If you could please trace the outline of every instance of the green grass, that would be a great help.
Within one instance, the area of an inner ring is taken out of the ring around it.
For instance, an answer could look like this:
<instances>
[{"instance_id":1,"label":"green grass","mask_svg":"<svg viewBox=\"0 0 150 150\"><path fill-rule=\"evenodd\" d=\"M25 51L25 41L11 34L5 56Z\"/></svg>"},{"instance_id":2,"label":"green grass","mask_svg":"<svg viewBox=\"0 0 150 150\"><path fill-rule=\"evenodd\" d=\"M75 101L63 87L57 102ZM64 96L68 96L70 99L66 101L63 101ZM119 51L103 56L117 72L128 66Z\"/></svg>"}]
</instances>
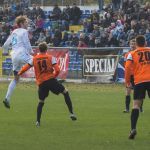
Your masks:
<instances>
[{"instance_id":1,"label":"green grass","mask_svg":"<svg viewBox=\"0 0 150 150\"><path fill-rule=\"evenodd\" d=\"M97 85L87 84L82 85L76 84L64 84L69 89L72 100L74 105L74 109L78 118L77 122L72 122L69 117L68 111L65 105L64 100L62 95L56 96L50 93L50 94L46 101L43 111L41 123L41 128L35 128L36 108L38 102L37 89L35 84L30 85L21 83L17 87L12 97L11 107L10 111L3 107L2 101L5 95L7 88L8 83L0 83L0 97L1 101L0 108L0 150L150 150L150 117L149 119L150 112L150 108L149 110L150 103L148 99L145 100L144 105L144 113L140 115L138 126L138 134L135 140L131 141L127 139L130 128L130 114L123 114L122 111L124 108L124 85Z\"/></svg>"}]
</instances>

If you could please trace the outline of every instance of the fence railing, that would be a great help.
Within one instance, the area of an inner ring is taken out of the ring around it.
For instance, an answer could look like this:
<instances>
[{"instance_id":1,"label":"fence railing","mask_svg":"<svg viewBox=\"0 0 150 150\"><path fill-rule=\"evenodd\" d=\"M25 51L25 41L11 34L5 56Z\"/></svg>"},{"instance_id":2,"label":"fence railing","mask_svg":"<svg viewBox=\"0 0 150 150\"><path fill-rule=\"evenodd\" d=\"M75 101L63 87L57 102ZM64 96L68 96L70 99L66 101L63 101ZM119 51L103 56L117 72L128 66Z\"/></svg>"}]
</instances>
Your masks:
<instances>
[{"instance_id":1,"label":"fence railing","mask_svg":"<svg viewBox=\"0 0 150 150\"><path fill-rule=\"evenodd\" d=\"M59 62L66 66L65 67L64 70L67 71L66 77L64 78L68 79L79 80L87 82L106 82L123 81L124 77L124 71L122 55L130 49L127 47L112 47L92 48L86 48L66 47L49 47L49 51L53 51L54 53L53 54L55 55L55 51L60 52L64 51L68 53L68 55L60 54L64 56L60 56L59 55L59 59L64 58ZM12 76L13 75L12 68L12 64L11 57L9 56L2 56L2 52L0 49L0 74L1 78L7 78ZM64 61L63 60L67 56L68 58L68 63L66 60ZM37 49L37 47L33 47L33 49ZM68 64L64 64L65 61ZM28 79L31 76L27 76ZM109 72L110 70L110 74L109 76Z\"/></svg>"}]
</instances>

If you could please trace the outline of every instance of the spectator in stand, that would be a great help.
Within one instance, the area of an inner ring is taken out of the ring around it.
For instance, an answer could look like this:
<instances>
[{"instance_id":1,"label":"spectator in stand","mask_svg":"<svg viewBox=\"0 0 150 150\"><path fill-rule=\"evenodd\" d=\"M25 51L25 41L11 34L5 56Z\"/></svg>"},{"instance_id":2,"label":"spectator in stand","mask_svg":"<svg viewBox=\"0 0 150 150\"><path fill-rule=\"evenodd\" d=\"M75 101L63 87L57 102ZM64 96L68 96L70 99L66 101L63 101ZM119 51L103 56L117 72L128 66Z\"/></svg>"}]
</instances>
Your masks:
<instances>
[{"instance_id":1,"label":"spectator in stand","mask_svg":"<svg viewBox=\"0 0 150 150\"><path fill-rule=\"evenodd\" d=\"M71 46L76 47L77 47L79 43L79 39L77 34L75 33L72 34Z\"/></svg>"},{"instance_id":2,"label":"spectator in stand","mask_svg":"<svg viewBox=\"0 0 150 150\"><path fill-rule=\"evenodd\" d=\"M89 42L89 37L84 33L80 33L79 38L79 40L85 41L84 42L87 46Z\"/></svg>"},{"instance_id":3,"label":"spectator in stand","mask_svg":"<svg viewBox=\"0 0 150 150\"><path fill-rule=\"evenodd\" d=\"M28 8L29 6L30 0L22 0L22 1L24 8Z\"/></svg>"},{"instance_id":4,"label":"spectator in stand","mask_svg":"<svg viewBox=\"0 0 150 150\"><path fill-rule=\"evenodd\" d=\"M146 32L145 37L147 42L147 46L150 47L150 28L145 30L147 31Z\"/></svg>"},{"instance_id":5,"label":"spectator in stand","mask_svg":"<svg viewBox=\"0 0 150 150\"><path fill-rule=\"evenodd\" d=\"M6 34L6 36L10 35L11 30L13 29L11 25L8 24L10 23L5 23L4 21L2 28L3 32L7 33Z\"/></svg>"},{"instance_id":6,"label":"spectator in stand","mask_svg":"<svg viewBox=\"0 0 150 150\"><path fill-rule=\"evenodd\" d=\"M124 30L121 28L120 28L117 35L117 39L118 41L123 40L124 40L126 36Z\"/></svg>"},{"instance_id":7,"label":"spectator in stand","mask_svg":"<svg viewBox=\"0 0 150 150\"><path fill-rule=\"evenodd\" d=\"M92 33L96 36L94 37L99 37L100 35L99 27L100 28L97 24L96 26L95 24L94 29Z\"/></svg>"},{"instance_id":8,"label":"spectator in stand","mask_svg":"<svg viewBox=\"0 0 150 150\"><path fill-rule=\"evenodd\" d=\"M49 15L50 19L57 20L61 19L61 14L62 12L58 5L59 4L55 4L53 9L52 14L50 17Z\"/></svg>"},{"instance_id":9,"label":"spectator in stand","mask_svg":"<svg viewBox=\"0 0 150 150\"><path fill-rule=\"evenodd\" d=\"M146 10L146 15L145 13L146 17L145 16L146 19L147 20L150 22L150 8Z\"/></svg>"},{"instance_id":10,"label":"spectator in stand","mask_svg":"<svg viewBox=\"0 0 150 150\"><path fill-rule=\"evenodd\" d=\"M146 12L142 6L138 11L138 20L145 19L146 19L147 15L146 17Z\"/></svg>"},{"instance_id":11,"label":"spectator in stand","mask_svg":"<svg viewBox=\"0 0 150 150\"><path fill-rule=\"evenodd\" d=\"M20 6L20 2L17 2L16 5L16 12L15 13L16 17L22 15L23 15L23 9L21 5Z\"/></svg>"},{"instance_id":12,"label":"spectator in stand","mask_svg":"<svg viewBox=\"0 0 150 150\"><path fill-rule=\"evenodd\" d=\"M66 5L66 9L65 7L62 13L62 18L67 21L70 22L71 16L71 9L69 5Z\"/></svg>"},{"instance_id":13,"label":"spectator in stand","mask_svg":"<svg viewBox=\"0 0 150 150\"><path fill-rule=\"evenodd\" d=\"M121 21L122 20L117 20L116 24L115 31L114 30L116 37L118 35L120 28L123 32L123 25Z\"/></svg>"},{"instance_id":14,"label":"spectator in stand","mask_svg":"<svg viewBox=\"0 0 150 150\"><path fill-rule=\"evenodd\" d=\"M116 25L113 21L109 27L109 31L114 30L116 26Z\"/></svg>"},{"instance_id":15,"label":"spectator in stand","mask_svg":"<svg viewBox=\"0 0 150 150\"><path fill-rule=\"evenodd\" d=\"M148 23L145 19L141 19L139 23L140 29L141 31L142 29L143 33L144 35L146 31L147 28L148 30Z\"/></svg>"},{"instance_id":16,"label":"spectator in stand","mask_svg":"<svg viewBox=\"0 0 150 150\"><path fill-rule=\"evenodd\" d=\"M138 34L140 29L140 26L137 20L131 20L131 29L133 29L136 34Z\"/></svg>"},{"instance_id":17,"label":"spectator in stand","mask_svg":"<svg viewBox=\"0 0 150 150\"><path fill-rule=\"evenodd\" d=\"M44 20L40 17L42 16L38 16L36 22L36 29L37 27L36 32L41 32L43 30L44 22Z\"/></svg>"},{"instance_id":18,"label":"spectator in stand","mask_svg":"<svg viewBox=\"0 0 150 150\"><path fill-rule=\"evenodd\" d=\"M29 17L30 19L31 17L30 18L31 12L31 11L27 6L25 9L24 7L23 14L24 15L25 15Z\"/></svg>"},{"instance_id":19,"label":"spectator in stand","mask_svg":"<svg viewBox=\"0 0 150 150\"><path fill-rule=\"evenodd\" d=\"M11 2L10 7L11 10L14 14L17 10L16 9L16 3L15 2Z\"/></svg>"},{"instance_id":20,"label":"spectator in stand","mask_svg":"<svg viewBox=\"0 0 150 150\"><path fill-rule=\"evenodd\" d=\"M40 32L39 38L38 39L35 44L38 45L38 44L46 41L46 37L44 33L45 32Z\"/></svg>"},{"instance_id":21,"label":"spectator in stand","mask_svg":"<svg viewBox=\"0 0 150 150\"><path fill-rule=\"evenodd\" d=\"M91 33L93 30L93 24L91 23L92 22L87 19L84 19L82 24L83 24L85 34L86 33Z\"/></svg>"},{"instance_id":22,"label":"spectator in stand","mask_svg":"<svg viewBox=\"0 0 150 150\"><path fill-rule=\"evenodd\" d=\"M90 14L91 23L94 24L98 25L99 23L99 19L100 19L99 15L96 10L93 10L91 16Z\"/></svg>"},{"instance_id":23,"label":"spectator in stand","mask_svg":"<svg viewBox=\"0 0 150 150\"><path fill-rule=\"evenodd\" d=\"M55 47L59 47L61 42L62 42L62 33L59 29L55 29L53 41L53 46Z\"/></svg>"},{"instance_id":24,"label":"spectator in stand","mask_svg":"<svg viewBox=\"0 0 150 150\"><path fill-rule=\"evenodd\" d=\"M76 3L73 3L73 7L71 9L71 20L73 25L78 25L79 21L79 20L81 17L82 13L79 7L76 6Z\"/></svg>"},{"instance_id":25,"label":"spectator in stand","mask_svg":"<svg viewBox=\"0 0 150 150\"><path fill-rule=\"evenodd\" d=\"M34 37L32 33L30 33L30 40L31 46L35 46L36 44L37 39L38 39L35 35L34 33Z\"/></svg>"},{"instance_id":26,"label":"spectator in stand","mask_svg":"<svg viewBox=\"0 0 150 150\"><path fill-rule=\"evenodd\" d=\"M105 27L109 27L113 21L113 19L110 13L108 12L107 14L106 12L104 16L105 18L103 25L104 29Z\"/></svg>"},{"instance_id":27,"label":"spectator in stand","mask_svg":"<svg viewBox=\"0 0 150 150\"><path fill-rule=\"evenodd\" d=\"M100 47L101 43L100 42L100 38L95 38L95 47Z\"/></svg>"},{"instance_id":28,"label":"spectator in stand","mask_svg":"<svg viewBox=\"0 0 150 150\"><path fill-rule=\"evenodd\" d=\"M65 6L68 8L64 8L61 16L62 22L62 26L63 30L69 30L70 16L70 7L69 6Z\"/></svg>"},{"instance_id":29,"label":"spectator in stand","mask_svg":"<svg viewBox=\"0 0 150 150\"><path fill-rule=\"evenodd\" d=\"M36 4L32 4L32 10L30 12L30 16L31 18L29 19L33 20L37 17L37 13Z\"/></svg>"},{"instance_id":30,"label":"spectator in stand","mask_svg":"<svg viewBox=\"0 0 150 150\"><path fill-rule=\"evenodd\" d=\"M4 13L2 9L0 9L0 22L4 21L3 20L3 17Z\"/></svg>"},{"instance_id":31,"label":"spectator in stand","mask_svg":"<svg viewBox=\"0 0 150 150\"><path fill-rule=\"evenodd\" d=\"M2 46L5 42L7 38L7 35L3 30L0 34L0 42L1 40L0 45Z\"/></svg>"},{"instance_id":32,"label":"spectator in stand","mask_svg":"<svg viewBox=\"0 0 150 150\"><path fill-rule=\"evenodd\" d=\"M87 48L89 46L85 43L84 39L80 39L79 41L78 48Z\"/></svg>"},{"instance_id":33,"label":"spectator in stand","mask_svg":"<svg viewBox=\"0 0 150 150\"><path fill-rule=\"evenodd\" d=\"M92 34L90 34L89 37L89 42L88 46L91 47L95 47L95 36Z\"/></svg>"},{"instance_id":34,"label":"spectator in stand","mask_svg":"<svg viewBox=\"0 0 150 150\"><path fill-rule=\"evenodd\" d=\"M124 32L127 33L131 28L129 24L128 23L124 23Z\"/></svg>"},{"instance_id":35,"label":"spectator in stand","mask_svg":"<svg viewBox=\"0 0 150 150\"><path fill-rule=\"evenodd\" d=\"M119 10L120 9L121 1L122 0L112 0L112 6L114 11Z\"/></svg>"},{"instance_id":36,"label":"spectator in stand","mask_svg":"<svg viewBox=\"0 0 150 150\"><path fill-rule=\"evenodd\" d=\"M134 29L132 29L128 31L127 34L127 41L131 41L130 40L135 38L137 35L137 33L135 33Z\"/></svg>"},{"instance_id":37,"label":"spectator in stand","mask_svg":"<svg viewBox=\"0 0 150 150\"><path fill-rule=\"evenodd\" d=\"M52 39L49 31L47 29L46 31L46 36L45 34L46 38L45 41L49 46L52 42Z\"/></svg>"},{"instance_id":38,"label":"spectator in stand","mask_svg":"<svg viewBox=\"0 0 150 150\"><path fill-rule=\"evenodd\" d=\"M147 1L145 4L145 10L146 12L149 8L150 10L150 2Z\"/></svg>"},{"instance_id":39,"label":"spectator in stand","mask_svg":"<svg viewBox=\"0 0 150 150\"><path fill-rule=\"evenodd\" d=\"M122 7L123 13L124 11L125 15L129 7L128 2L128 0L123 0Z\"/></svg>"},{"instance_id":40,"label":"spectator in stand","mask_svg":"<svg viewBox=\"0 0 150 150\"><path fill-rule=\"evenodd\" d=\"M108 46L108 40L107 33L103 32L105 33L102 33L100 39L100 43L99 47L104 47Z\"/></svg>"},{"instance_id":41,"label":"spectator in stand","mask_svg":"<svg viewBox=\"0 0 150 150\"><path fill-rule=\"evenodd\" d=\"M111 30L111 31L108 38L108 46L113 47L118 47L119 46L119 42L114 35L114 30Z\"/></svg>"},{"instance_id":42,"label":"spectator in stand","mask_svg":"<svg viewBox=\"0 0 150 150\"><path fill-rule=\"evenodd\" d=\"M41 16L42 19L45 19L45 15L43 10L38 3L36 11L37 12L37 16Z\"/></svg>"},{"instance_id":43,"label":"spectator in stand","mask_svg":"<svg viewBox=\"0 0 150 150\"><path fill-rule=\"evenodd\" d=\"M63 32L62 42L65 43L67 40L68 42L68 32L66 31Z\"/></svg>"}]
</instances>

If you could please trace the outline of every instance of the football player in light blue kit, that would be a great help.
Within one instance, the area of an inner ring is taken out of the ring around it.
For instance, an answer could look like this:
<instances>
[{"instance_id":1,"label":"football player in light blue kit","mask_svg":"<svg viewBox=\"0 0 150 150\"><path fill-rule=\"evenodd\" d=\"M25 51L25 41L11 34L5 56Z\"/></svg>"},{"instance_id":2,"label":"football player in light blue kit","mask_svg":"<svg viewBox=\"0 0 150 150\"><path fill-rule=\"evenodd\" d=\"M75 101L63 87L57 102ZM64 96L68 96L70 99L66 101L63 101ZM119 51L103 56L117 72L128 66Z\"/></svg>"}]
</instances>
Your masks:
<instances>
[{"instance_id":1,"label":"football player in light blue kit","mask_svg":"<svg viewBox=\"0 0 150 150\"><path fill-rule=\"evenodd\" d=\"M16 25L19 27L13 31L4 44L2 48L3 48L3 52L4 54L8 54L8 50L10 47L10 45L12 49L11 54L13 69L14 74L14 78L10 83L8 87L8 88L5 99L3 102L6 108L10 108L10 99L13 92L19 80L18 73L18 72L24 64L29 63L32 59L32 58L31 54L33 53L31 45L29 39L28 30L27 32L28 22L28 18L24 16L18 16L15 21L16 21Z\"/></svg>"}]
</instances>

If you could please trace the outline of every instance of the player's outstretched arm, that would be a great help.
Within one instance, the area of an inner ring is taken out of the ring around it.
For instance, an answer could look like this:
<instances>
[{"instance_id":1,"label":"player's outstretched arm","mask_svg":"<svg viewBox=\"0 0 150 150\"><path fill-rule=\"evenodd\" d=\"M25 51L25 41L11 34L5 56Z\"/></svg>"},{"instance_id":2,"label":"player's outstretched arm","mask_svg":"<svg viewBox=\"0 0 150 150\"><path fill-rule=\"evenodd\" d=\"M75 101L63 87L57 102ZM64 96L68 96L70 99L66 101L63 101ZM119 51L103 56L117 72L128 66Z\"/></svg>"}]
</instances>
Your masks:
<instances>
[{"instance_id":1,"label":"player's outstretched arm","mask_svg":"<svg viewBox=\"0 0 150 150\"><path fill-rule=\"evenodd\" d=\"M60 69L58 65L59 64L55 64L54 66L53 64L53 67L55 71L53 72L55 72L54 76L55 78L59 75L60 71Z\"/></svg>"},{"instance_id":2,"label":"player's outstretched arm","mask_svg":"<svg viewBox=\"0 0 150 150\"><path fill-rule=\"evenodd\" d=\"M125 68L125 81L126 87L130 87L131 85L130 79L131 75L131 71L132 61L128 60L126 63Z\"/></svg>"},{"instance_id":3,"label":"player's outstretched arm","mask_svg":"<svg viewBox=\"0 0 150 150\"><path fill-rule=\"evenodd\" d=\"M24 65L18 73L19 77L21 75L32 67L30 64L25 64L27 65Z\"/></svg>"},{"instance_id":4,"label":"player's outstretched arm","mask_svg":"<svg viewBox=\"0 0 150 150\"><path fill-rule=\"evenodd\" d=\"M12 39L11 35L10 35L2 47L4 57L5 56L7 56L10 48L11 40Z\"/></svg>"}]
</instances>

